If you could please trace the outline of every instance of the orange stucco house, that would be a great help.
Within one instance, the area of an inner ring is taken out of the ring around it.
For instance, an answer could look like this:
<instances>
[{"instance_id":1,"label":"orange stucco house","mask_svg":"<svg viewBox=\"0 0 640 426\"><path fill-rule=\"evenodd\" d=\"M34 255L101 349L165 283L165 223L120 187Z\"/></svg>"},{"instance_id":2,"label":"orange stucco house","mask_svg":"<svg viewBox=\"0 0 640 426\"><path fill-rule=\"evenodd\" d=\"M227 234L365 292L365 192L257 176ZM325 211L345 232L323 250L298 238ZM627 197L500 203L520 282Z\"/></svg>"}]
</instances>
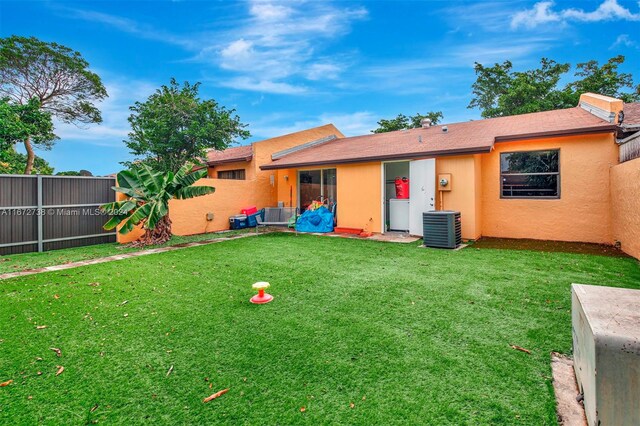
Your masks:
<instances>
[{"instance_id":1,"label":"orange stucco house","mask_svg":"<svg viewBox=\"0 0 640 426\"><path fill-rule=\"evenodd\" d=\"M383 233L398 227L417 235L422 233L421 212L428 210L456 210L461 212L463 239L476 239L482 236L588 242L610 244L620 241L623 249L636 256L640 255L638 240L640 228L640 191L617 189L630 179L638 180L639 160L623 174L611 171L620 164L617 136L634 131L634 123L640 125L640 104L625 104L620 100L593 94L583 94L579 106L568 109L435 126L378 134L333 139L291 152L276 153L271 162L261 165L260 170L276 172L277 200L288 200L291 186L295 205L304 206L315 196L322 195L337 203L337 226ZM410 179L410 200L401 207L395 198L394 179L400 175ZM618 205L626 204L626 214L621 217ZM399 214L404 220L395 220Z\"/></svg>"},{"instance_id":2,"label":"orange stucco house","mask_svg":"<svg viewBox=\"0 0 640 426\"><path fill-rule=\"evenodd\" d=\"M307 147L345 136L332 124L325 125L260 141L244 146L232 147L222 151L209 151L206 158L208 178L199 180L195 185L209 185L215 187L215 192L209 195L192 199L170 201L169 212L172 223L172 232L176 235L192 235L229 229L229 217L240 213L241 209L251 206L263 207L268 206L277 206L278 201L285 201L289 204L289 196L285 199L279 198L279 191L286 192L287 182L281 183L276 181L276 172L262 170L260 166L270 163L274 154L278 152ZM140 228L125 235L118 234L118 242L127 243L137 239L144 233Z\"/></svg>"},{"instance_id":3,"label":"orange stucco house","mask_svg":"<svg viewBox=\"0 0 640 426\"><path fill-rule=\"evenodd\" d=\"M337 226L379 233L400 230L422 235L421 212L429 210L456 210L461 212L463 239L476 239L482 236L587 242L609 244L619 243L630 254L640 258L640 158L620 164L620 139L635 139L640 144L640 103L625 104L620 100L594 94L584 94L575 108L434 126L377 134L347 137L331 124L220 151L210 151L207 159L209 179L200 181L216 188L215 194L189 200L171 200L170 211L174 234L185 235L228 229L228 218L248 206L267 207L282 204L303 209L316 197L328 198L337 204ZM410 182L409 201L395 199L394 181L395 177L408 177Z\"/></svg>"}]
</instances>

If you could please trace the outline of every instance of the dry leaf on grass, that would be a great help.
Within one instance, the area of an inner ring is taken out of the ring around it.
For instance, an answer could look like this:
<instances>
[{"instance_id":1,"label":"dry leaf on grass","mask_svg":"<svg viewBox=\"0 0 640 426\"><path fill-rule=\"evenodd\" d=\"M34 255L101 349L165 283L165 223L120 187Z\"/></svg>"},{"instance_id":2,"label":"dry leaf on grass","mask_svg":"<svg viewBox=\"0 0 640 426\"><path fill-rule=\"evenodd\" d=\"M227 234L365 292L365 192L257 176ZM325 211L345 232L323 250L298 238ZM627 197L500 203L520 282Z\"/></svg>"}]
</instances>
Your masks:
<instances>
[{"instance_id":1,"label":"dry leaf on grass","mask_svg":"<svg viewBox=\"0 0 640 426\"><path fill-rule=\"evenodd\" d=\"M91 408L90 411L92 413L98 409L99 405L97 404Z\"/></svg>"},{"instance_id":2,"label":"dry leaf on grass","mask_svg":"<svg viewBox=\"0 0 640 426\"><path fill-rule=\"evenodd\" d=\"M57 357L61 357L61 350L57 348L52 347L49 349L55 352Z\"/></svg>"},{"instance_id":3,"label":"dry leaf on grass","mask_svg":"<svg viewBox=\"0 0 640 426\"><path fill-rule=\"evenodd\" d=\"M38 330L47 328L47 325L39 325L41 326L37 326L34 328L38 329Z\"/></svg>"},{"instance_id":4,"label":"dry leaf on grass","mask_svg":"<svg viewBox=\"0 0 640 426\"><path fill-rule=\"evenodd\" d=\"M203 403L206 403L217 398L226 393L229 391L229 388L228 388L217 392L203 399Z\"/></svg>"},{"instance_id":5,"label":"dry leaf on grass","mask_svg":"<svg viewBox=\"0 0 640 426\"><path fill-rule=\"evenodd\" d=\"M62 374L65 369L63 366L57 366L58 369L55 375L56 376L60 376L58 375Z\"/></svg>"},{"instance_id":6,"label":"dry leaf on grass","mask_svg":"<svg viewBox=\"0 0 640 426\"><path fill-rule=\"evenodd\" d=\"M169 376L173 370L174 368L174 367L172 364L166 374L166 376Z\"/></svg>"},{"instance_id":7,"label":"dry leaf on grass","mask_svg":"<svg viewBox=\"0 0 640 426\"><path fill-rule=\"evenodd\" d=\"M304 412L303 413L307 410L306 409L304 406L300 408L300 412Z\"/></svg>"},{"instance_id":8,"label":"dry leaf on grass","mask_svg":"<svg viewBox=\"0 0 640 426\"><path fill-rule=\"evenodd\" d=\"M349 405L351 409L355 408L355 405L352 401Z\"/></svg>"},{"instance_id":9,"label":"dry leaf on grass","mask_svg":"<svg viewBox=\"0 0 640 426\"><path fill-rule=\"evenodd\" d=\"M60 296L56 294L53 296L55 299L59 299L60 297Z\"/></svg>"},{"instance_id":10,"label":"dry leaf on grass","mask_svg":"<svg viewBox=\"0 0 640 426\"><path fill-rule=\"evenodd\" d=\"M0 387L5 387L11 384L14 381L11 379L9 380L8 380L4 382L0 383Z\"/></svg>"},{"instance_id":11,"label":"dry leaf on grass","mask_svg":"<svg viewBox=\"0 0 640 426\"><path fill-rule=\"evenodd\" d=\"M517 345L510 345L511 347L512 348L519 351L524 352L528 354L531 354L531 351L522 347L521 347Z\"/></svg>"}]
</instances>

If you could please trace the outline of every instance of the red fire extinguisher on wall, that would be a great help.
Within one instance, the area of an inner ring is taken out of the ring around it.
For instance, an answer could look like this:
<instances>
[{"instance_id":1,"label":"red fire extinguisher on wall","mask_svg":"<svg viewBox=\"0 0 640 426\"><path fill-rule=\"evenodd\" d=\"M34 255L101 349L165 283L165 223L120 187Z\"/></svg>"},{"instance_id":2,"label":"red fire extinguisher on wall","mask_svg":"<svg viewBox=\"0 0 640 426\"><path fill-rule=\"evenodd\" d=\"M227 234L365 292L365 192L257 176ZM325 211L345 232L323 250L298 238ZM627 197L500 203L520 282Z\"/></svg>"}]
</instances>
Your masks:
<instances>
[{"instance_id":1,"label":"red fire extinguisher on wall","mask_svg":"<svg viewBox=\"0 0 640 426\"><path fill-rule=\"evenodd\" d=\"M395 182L396 194L396 198L399 199L408 199L409 197L409 179L406 177L396 177Z\"/></svg>"}]
</instances>

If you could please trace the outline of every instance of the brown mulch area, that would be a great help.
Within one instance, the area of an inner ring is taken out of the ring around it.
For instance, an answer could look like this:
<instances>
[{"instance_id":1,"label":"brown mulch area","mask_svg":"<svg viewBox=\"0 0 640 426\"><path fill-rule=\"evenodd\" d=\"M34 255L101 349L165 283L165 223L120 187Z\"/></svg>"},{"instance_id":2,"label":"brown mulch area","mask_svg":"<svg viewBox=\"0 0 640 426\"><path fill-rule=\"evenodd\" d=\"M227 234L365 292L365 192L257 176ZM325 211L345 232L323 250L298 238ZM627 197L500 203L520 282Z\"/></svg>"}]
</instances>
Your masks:
<instances>
[{"instance_id":1,"label":"brown mulch area","mask_svg":"<svg viewBox=\"0 0 640 426\"><path fill-rule=\"evenodd\" d=\"M589 243L569 242L539 240L496 238L483 237L473 243L472 247L480 249L496 249L525 250L549 252L558 252L588 254L615 257L629 257L627 254L613 246L609 245Z\"/></svg>"}]
</instances>

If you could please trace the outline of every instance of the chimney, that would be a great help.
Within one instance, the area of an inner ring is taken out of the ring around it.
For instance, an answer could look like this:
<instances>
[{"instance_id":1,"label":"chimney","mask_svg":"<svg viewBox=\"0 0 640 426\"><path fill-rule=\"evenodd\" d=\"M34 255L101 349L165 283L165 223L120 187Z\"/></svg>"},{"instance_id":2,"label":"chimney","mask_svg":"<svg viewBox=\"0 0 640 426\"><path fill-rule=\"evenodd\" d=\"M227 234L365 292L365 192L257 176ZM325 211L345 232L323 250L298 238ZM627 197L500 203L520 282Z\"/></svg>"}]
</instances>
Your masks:
<instances>
[{"instance_id":1,"label":"chimney","mask_svg":"<svg viewBox=\"0 0 640 426\"><path fill-rule=\"evenodd\" d=\"M620 116L619 112L623 112L624 104L622 100L602 95L591 93L584 93L580 96L579 107L585 110L601 119L612 123L619 124Z\"/></svg>"},{"instance_id":2,"label":"chimney","mask_svg":"<svg viewBox=\"0 0 640 426\"><path fill-rule=\"evenodd\" d=\"M427 128L431 127L431 119L427 118L423 118L421 121L421 127L423 128Z\"/></svg>"}]
</instances>

